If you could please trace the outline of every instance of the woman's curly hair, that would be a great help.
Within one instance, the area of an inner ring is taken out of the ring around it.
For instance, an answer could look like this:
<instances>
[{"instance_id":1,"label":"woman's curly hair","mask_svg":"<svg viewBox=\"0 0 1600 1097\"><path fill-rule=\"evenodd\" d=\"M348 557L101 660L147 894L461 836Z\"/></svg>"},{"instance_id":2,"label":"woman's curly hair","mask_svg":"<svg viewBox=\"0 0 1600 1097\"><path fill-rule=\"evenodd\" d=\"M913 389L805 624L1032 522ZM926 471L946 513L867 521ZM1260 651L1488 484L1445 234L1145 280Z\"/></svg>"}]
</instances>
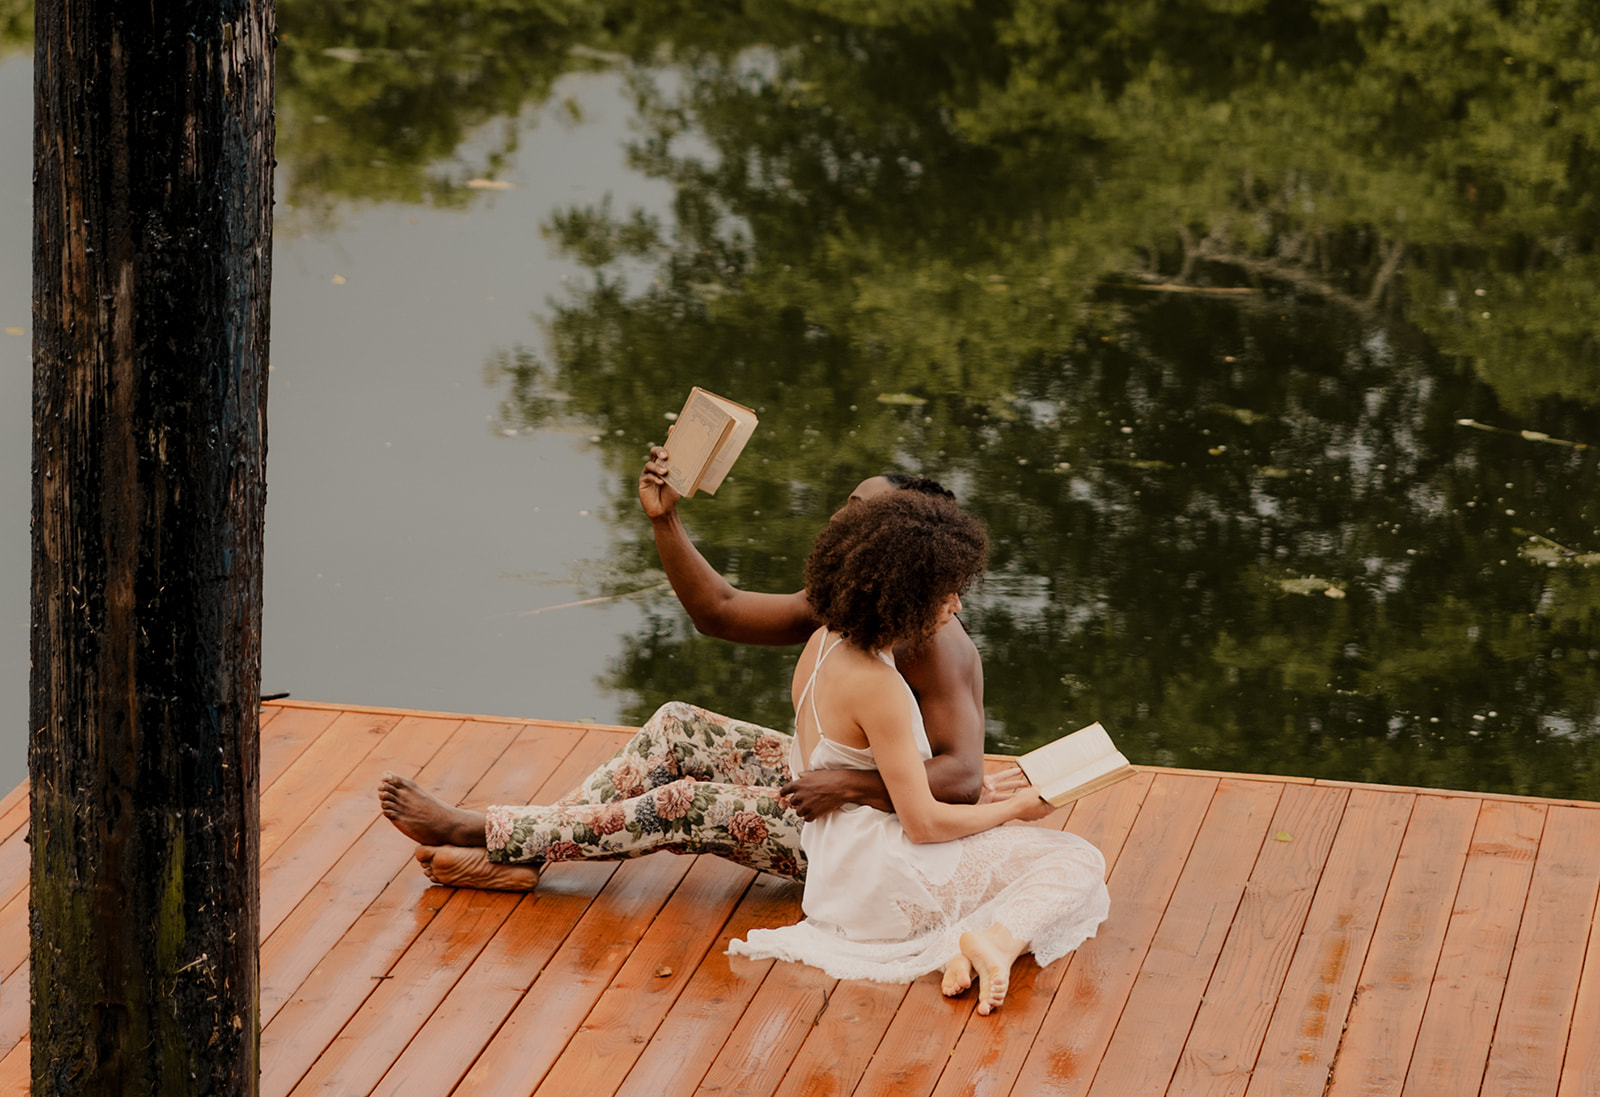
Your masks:
<instances>
[{"instance_id":1,"label":"woman's curly hair","mask_svg":"<svg viewBox=\"0 0 1600 1097\"><path fill-rule=\"evenodd\" d=\"M897 491L849 503L817 536L805 566L806 597L820 621L869 651L902 641L920 642L933 634L941 603L949 594L963 592L986 568L988 540L983 523L961 511L952 499L913 491Z\"/></svg>"}]
</instances>

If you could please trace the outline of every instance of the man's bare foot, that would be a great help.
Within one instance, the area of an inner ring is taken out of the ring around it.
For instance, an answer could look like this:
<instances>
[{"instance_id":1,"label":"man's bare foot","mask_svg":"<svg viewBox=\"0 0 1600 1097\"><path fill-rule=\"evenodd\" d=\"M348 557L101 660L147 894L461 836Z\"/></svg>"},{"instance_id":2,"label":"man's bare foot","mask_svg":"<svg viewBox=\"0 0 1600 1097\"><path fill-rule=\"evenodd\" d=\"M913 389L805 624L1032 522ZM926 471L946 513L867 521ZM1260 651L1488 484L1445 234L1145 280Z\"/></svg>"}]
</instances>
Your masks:
<instances>
[{"instance_id":1,"label":"man's bare foot","mask_svg":"<svg viewBox=\"0 0 1600 1097\"><path fill-rule=\"evenodd\" d=\"M418 846L414 854L426 876L433 882L444 886L521 892L534 890L540 880L537 870L527 865L491 863L485 849L446 845Z\"/></svg>"},{"instance_id":2,"label":"man's bare foot","mask_svg":"<svg viewBox=\"0 0 1600 1097\"><path fill-rule=\"evenodd\" d=\"M381 778L378 793L382 813L406 836L425 846L483 847L485 843L485 815L449 805L423 790L415 781L388 771Z\"/></svg>"},{"instance_id":3,"label":"man's bare foot","mask_svg":"<svg viewBox=\"0 0 1600 1097\"><path fill-rule=\"evenodd\" d=\"M971 987L974 973L971 963L965 955L958 953L944 967L941 990L946 997L959 996Z\"/></svg>"},{"instance_id":4,"label":"man's bare foot","mask_svg":"<svg viewBox=\"0 0 1600 1097\"><path fill-rule=\"evenodd\" d=\"M1004 926L997 924L982 932L962 934L959 941L961 951L977 974L979 985L977 1012L981 1015L988 1015L1001 1005L1009 988L1009 976L1012 964L1026 947L1026 943L1015 939Z\"/></svg>"}]
</instances>

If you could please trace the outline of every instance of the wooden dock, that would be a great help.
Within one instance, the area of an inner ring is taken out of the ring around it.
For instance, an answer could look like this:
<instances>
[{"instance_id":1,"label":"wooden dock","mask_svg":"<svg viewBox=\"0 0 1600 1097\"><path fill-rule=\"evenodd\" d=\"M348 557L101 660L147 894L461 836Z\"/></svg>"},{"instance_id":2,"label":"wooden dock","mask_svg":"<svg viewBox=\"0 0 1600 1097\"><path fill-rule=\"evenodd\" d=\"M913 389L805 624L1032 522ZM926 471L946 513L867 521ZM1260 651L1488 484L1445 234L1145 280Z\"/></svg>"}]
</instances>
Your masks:
<instances>
[{"instance_id":1,"label":"wooden dock","mask_svg":"<svg viewBox=\"0 0 1600 1097\"><path fill-rule=\"evenodd\" d=\"M554 799L615 750L627 729L285 702L265 708L262 739L262 1095L303 1095L801 1095L1268 1095L1438 1097L1600 1094L1600 805L1153 768L1041 823L1067 827L1097 843L1110 865L1111 916L1091 943L1042 971L1024 958L1005 1006L991 1018L939 995L936 974L906 987L834 981L805 966L725 957L728 937L798 918L799 887L713 859L659 855L626 863L551 865L537 893L524 896L431 887L411 859L412 845L379 816L374 791L382 771L404 772L445 797L472 804ZM0 802L0 1094L28 1090L26 788Z\"/></svg>"}]
</instances>

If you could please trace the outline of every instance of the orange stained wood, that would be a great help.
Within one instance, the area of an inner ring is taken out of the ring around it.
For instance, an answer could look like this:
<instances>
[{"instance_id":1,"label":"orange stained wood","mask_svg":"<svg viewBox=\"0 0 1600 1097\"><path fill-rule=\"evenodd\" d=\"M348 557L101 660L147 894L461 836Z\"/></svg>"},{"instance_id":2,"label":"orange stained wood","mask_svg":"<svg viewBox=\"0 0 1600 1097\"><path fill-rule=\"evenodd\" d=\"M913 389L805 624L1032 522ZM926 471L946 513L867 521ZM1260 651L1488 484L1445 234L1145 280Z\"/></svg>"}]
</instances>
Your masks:
<instances>
[{"instance_id":1,"label":"orange stained wood","mask_svg":"<svg viewBox=\"0 0 1600 1097\"><path fill-rule=\"evenodd\" d=\"M834 980L809 967L726 956L729 939L800 917L799 886L715 859L661 855L632 862L548 865L534 894L480 893L432 886L415 862L413 844L380 817L374 790L386 771L413 778L446 799L471 806L556 800L614 752L633 729L287 702L264 706L262 730L262 1094L410 1097L894 1095L900 1097L1123 1095L1596 1097L1600 1084L1600 804L1157 768L1064 808L1042 824L1081 833L1105 853L1113 912L1094 940L1043 970L1026 957L1017 964L1006 1004L992 1017L940 994L937 973L901 987ZM0 799L0 1094L28 1092L26 787Z\"/></svg>"}]
</instances>

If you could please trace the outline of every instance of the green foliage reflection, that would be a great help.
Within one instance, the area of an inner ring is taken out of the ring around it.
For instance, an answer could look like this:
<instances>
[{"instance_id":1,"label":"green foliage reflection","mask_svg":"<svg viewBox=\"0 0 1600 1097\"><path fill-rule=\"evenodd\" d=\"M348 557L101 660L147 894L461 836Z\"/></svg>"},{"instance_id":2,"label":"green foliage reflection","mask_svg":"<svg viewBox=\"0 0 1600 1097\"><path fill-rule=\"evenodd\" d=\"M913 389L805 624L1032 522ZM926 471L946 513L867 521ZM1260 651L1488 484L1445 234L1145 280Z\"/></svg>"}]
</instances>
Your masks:
<instances>
[{"instance_id":1,"label":"green foliage reflection","mask_svg":"<svg viewBox=\"0 0 1600 1097\"><path fill-rule=\"evenodd\" d=\"M0 0L0 60L31 48L33 23L33 0Z\"/></svg>"},{"instance_id":2,"label":"green foliage reflection","mask_svg":"<svg viewBox=\"0 0 1600 1097\"><path fill-rule=\"evenodd\" d=\"M579 34L593 27L600 7L585 0L453 0L425 5L369 0L289 0L278 5L280 40L278 52L279 160L288 167L288 203L326 218L338 203L354 200L419 202L456 207L469 201L468 178L494 175L517 150L517 116L523 104L544 102L560 74L585 62L571 53ZM484 148L467 164L454 160L469 136L478 136Z\"/></svg>"},{"instance_id":3,"label":"green foliage reflection","mask_svg":"<svg viewBox=\"0 0 1600 1097\"><path fill-rule=\"evenodd\" d=\"M884 468L922 469L953 483L996 532L996 574L971 607L990 670L989 708L997 745L1022 746L1096 716L1117 727L1143 761L1593 797L1600 628L1593 568L1536 568L1517 552L1529 532L1587 550L1597 544L1595 452L1467 429L1463 417L1588 442L1598 389L1593 284L1594 81L1571 61L1570 41L1594 37L1595 16L1573 5L1511 15L1456 11L1447 27L1427 4L1170 4L1141 7L1034 3L982 15L965 6L764 6L730 14L713 39L663 31L674 65L632 73L645 130L633 163L677 188L676 224L663 228L602 207L554 215L550 234L596 274L592 286L553 306L549 350L504 363L511 415L536 425L556 408L632 439L660 435L660 413L696 382L756 404L768 418L725 492L687 512L714 563L753 588L793 588L807 536L859 477ZM665 600L650 632L630 643L612 681L640 695L635 717L674 694L781 724L787 721L782 656L692 638ZM632 443L607 451L624 494L641 457ZM654 269L648 288L630 290L621 260ZM650 566L648 543L624 547L628 567Z\"/></svg>"}]
</instances>

